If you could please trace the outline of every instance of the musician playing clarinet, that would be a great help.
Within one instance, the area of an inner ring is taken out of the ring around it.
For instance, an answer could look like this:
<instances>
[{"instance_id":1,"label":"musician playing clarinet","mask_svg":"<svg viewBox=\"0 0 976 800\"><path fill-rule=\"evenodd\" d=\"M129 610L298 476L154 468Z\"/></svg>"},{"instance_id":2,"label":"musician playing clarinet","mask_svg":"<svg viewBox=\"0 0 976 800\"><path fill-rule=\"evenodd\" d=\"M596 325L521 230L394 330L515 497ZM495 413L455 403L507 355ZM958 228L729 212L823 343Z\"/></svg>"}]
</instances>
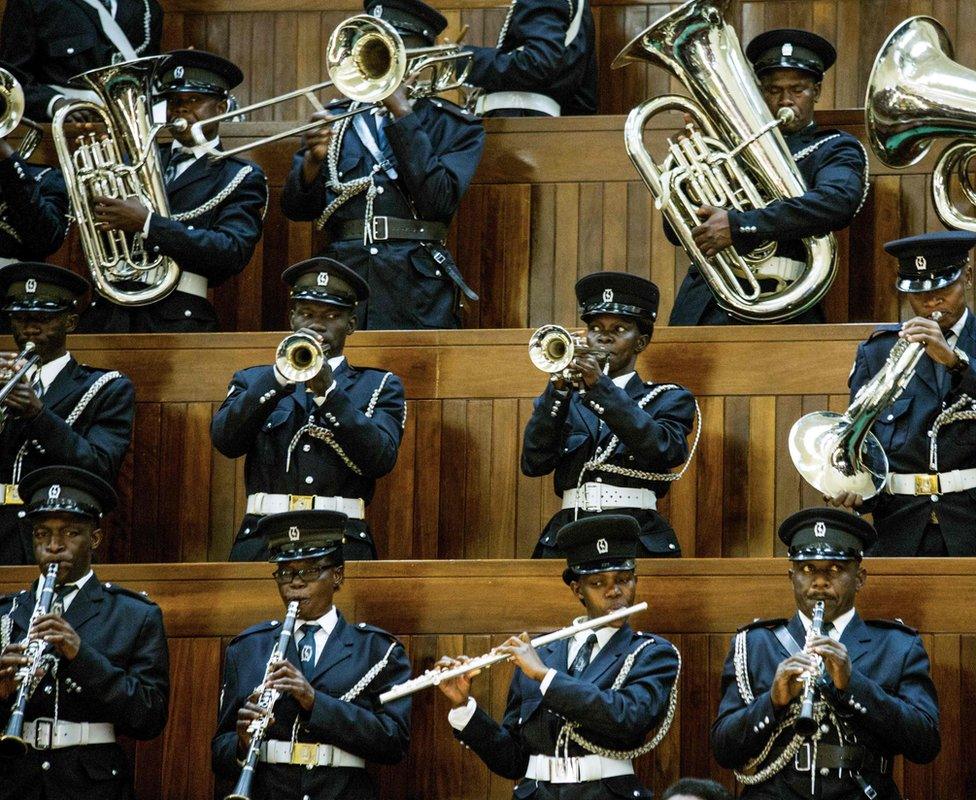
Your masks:
<instances>
[{"instance_id":1,"label":"musician playing clarinet","mask_svg":"<svg viewBox=\"0 0 976 800\"><path fill-rule=\"evenodd\" d=\"M877 536L869 522L842 510L813 507L792 515L781 524L778 537L787 545L791 566L789 570L797 611L791 618L757 620L739 629L726 660L722 677L722 700L711 733L712 750L720 765L737 770L736 777L747 786L740 797L750 800L814 799L819 800L897 800L901 797L892 778L892 759L900 753L917 764L933 761L940 749L938 700L930 674L928 655L916 631L897 620L862 620L855 608L855 598L868 577L861 557ZM805 688L810 686L808 714L802 713ZM822 625L815 625L817 603L822 603Z\"/></svg>"},{"instance_id":2,"label":"musician playing clarinet","mask_svg":"<svg viewBox=\"0 0 976 800\"><path fill-rule=\"evenodd\" d=\"M333 602L344 581L343 540L346 518L341 512L310 510L279 513L260 518L259 533L268 540L278 592L285 606L298 601L297 621L284 659L270 665L271 671L265 684L269 658L279 639L281 624L276 620L258 623L239 634L227 648L217 731L212 742L213 769L221 776L237 781L241 772L241 763L251 743L250 724L265 712L271 715L251 786L251 800L357 800L379 797L366 763L396 764L404 758L409 742L410 698L404 698L381 706L378 695L410 677L411 668L402 646L390 633L365 623L348 624ZM262 688L273 688L282 695L269 711L258 704Z\"/></svg>"},{"instance_id":3,"label":"musician playing clarinet","mask_svg":"<svg viewBox=\"0 0 976 800\"><path fill-rule=\"evenodd\" d=\"M453 705L448 718L457 738L478 755L493 772L519 782L512 796L540 800L602 800L608 797L651 798L634 773L633 758L650 750L665 735L672 719L681 659L675 646L660 637L632 629L624 618L606 627L581 632L571 639L562 639L536 650L525 633L510 638L495 651L507 655L517 668L511 682L505 714L499 725L471 698L472 672L438 684ZM585 518L565 526L559 533L559 547L568 554L563 579L585 610L585 618L593 619L634 604L637 581L635 570L639 526L631 516L610 514ZM467 658L442 657L436 665L444 670L462 664ZM648 734L656 728L659 733L645 744Z\"/></svg>"}]
</instances>

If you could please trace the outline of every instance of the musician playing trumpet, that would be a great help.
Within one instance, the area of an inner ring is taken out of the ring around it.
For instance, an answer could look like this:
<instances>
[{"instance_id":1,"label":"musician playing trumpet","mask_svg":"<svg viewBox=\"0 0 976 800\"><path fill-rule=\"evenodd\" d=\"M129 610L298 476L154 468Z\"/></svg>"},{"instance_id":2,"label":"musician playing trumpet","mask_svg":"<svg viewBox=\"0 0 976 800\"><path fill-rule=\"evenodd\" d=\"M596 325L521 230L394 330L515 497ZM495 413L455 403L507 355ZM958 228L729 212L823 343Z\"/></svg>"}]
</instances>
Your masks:
<instances>
[{"instance_id":1,"label":"musician playing trumpet","mask_svg":"<svg viewBox=\"0 0 976 800\"><path fill-rule=\"evenodd\" d=\"M890 472L884 490L869 500L847 493L825 499L836 505L871 513L879 538L870 555L897 556L976 556L976 518L973 514L971 495L976 486L976 424L968 413L976 409L976 375L969 360L976 357L976 320L966 304L973 282L970 252L976 242L976 234L965 232L938 232L888 242L884 248L898 260L897 288L915 315L903 324L882 324L859 348L849 381L851 397L880 370L897 337L924 344L925 352L904 392L877 419L872 430L888 456Z\"/></svg>"},{"instance_id":2,"label":"musician playing trumpet","mask_svg":"<svg viewBox=\"0 0 976 800\"><path fill-rule=\"evenodd\" d=\"M540 800L593 800L611 797L651 798L634 773L633 759L651 750L666 734L673 717L681 658L675 646L660 637L632 629L625 618L601 628L582 632L535 650L526 634L512 637L495 650L508 655L517 668L511 682L505 714L499 725L471 698L472 673L438 684L453 706L448 718L457 738L478 755L493 772L520 783L512 796ZM638 552L638 525L632 517L615 514L587 518L568 524L559 533L559 548L568 555L563 579L590 619L633 605L636 592L635 556ZM467 660L463 658L441 658L437 666L446 670ZM645 743L646 736L656 728L658 733Z\"/></svg>"},{"instance_id":3,"label":"musician playing trumpet","mask_svg":"<svg viewBox=\"0 0 976 800\"><path fill-rule=\"evenodd\" d=\"M283 660L268 665L282 626L277 620L258 623L239 634L227 648L217 731L212 742L213 767L219 775L237 780L250 743L251 722L263 714L271 714L251 786L250 800L329 800L377 798L377 788L365 768L367 762L393 764L402 760L408 749L411 700L405 697L384 705L376 699L385 689L410 677L411 666L402 646L390 633L365 623L349 624L333 603L344 582L343 542L345 515L329 511L300 511L266 516L259 523L260 535L267 540L276 569L273 574L283 606L298 601L297 621ZM271 710L262 708L257 702L266 687L281 693Z\"/></svg>"},{"instance_id":4,"label":"musician playing trumpet","mask_svg":"<svg viewBox=\"0 0 976 800\"><path fill-rule=\"evenodd\" d=\"M346 340L357 328L356 308L370 295L370 288L358 274L331 258L312 258L289 267L281 276L291 287L289 321L292 330L304 334L321 349L320 370L307 379L276 364L243 369L234 374L224 401L212 420L211 435L215 448L230 459L245 456L246 511L230 556L231 560L261 560L266 557L265 544L257 530L257 522L263 515L301 509L338 510L347 516L346 559L374 559L377 554L372 535L364 519L365 505L372 499L376 480L390 472L395 465L406 419L404 392L400 378L388 371L350 366L343 352Z\"/></svg>"},{"instance_id":5,"label":"musician playing trumpet","mask_svg":"<svg viewBox=\"0 0 976 800\"><path fill-rule=\"evenodd\" d=\"M672 527L656 510L658 500L668 492L671 470L690 459L687 438L694 426L695 400L687 390L675 384L643 380L636 370L637 358L651 342L660 294L654 283L627 273L601 272L582 277L575 285L580 314L587 326L585 351L575 357L569 367L578 377L571 381L555 374L535 402L533 413L525 428L521 464L522 473L533 478L554 472L554 489L562 498L562 507L545 526L532 557L555 558L563 556L556 544L557 532L571 520L609 511L634 517L640 526L638 556L680 556L680 548Z\"/></svg>"}]
</instances>

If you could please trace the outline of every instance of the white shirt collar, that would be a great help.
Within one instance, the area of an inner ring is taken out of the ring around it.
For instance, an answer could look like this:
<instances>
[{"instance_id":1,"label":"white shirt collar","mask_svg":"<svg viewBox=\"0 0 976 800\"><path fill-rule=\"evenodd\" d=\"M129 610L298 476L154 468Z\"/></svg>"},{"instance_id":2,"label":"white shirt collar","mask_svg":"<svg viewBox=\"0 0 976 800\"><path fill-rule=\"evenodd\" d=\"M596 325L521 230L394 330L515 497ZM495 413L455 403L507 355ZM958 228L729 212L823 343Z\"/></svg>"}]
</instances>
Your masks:
<instances>
[{"instance_id":1,"label":"white shirt collar","mask_svg":"<svg viewBox=\"0 0 976 800\"><path fill-rule=\"evenodd\" d=\"M67 351L64 355L39 367L41 381L45 392L49 389L51 385L70 360L72 355ZM31 373L31 381L37 371Z\"/></svg>"},{"instance_id":2,"label":"white shirt collar","mask_svg":"<svg viewBox=\"0 0 976 800\"><path fill-rule=\"evenodd\" d=\"M625 388L630 379L636 374L635 370L624 374L611 379L613 383L620 388Z\"/></svg>"},{"instance_id":3,"label":"white shirt collar","mask_svg":"<svg viewBox=\"0 0 976 800\"><path fill-rule=\"evenodd\" d=\"M327 612L318 618L313 620L297 620L295 627L295 635L306 624L311 623L318 624L321 631L328 635L332 632L338 621L338 616L336 607L333 604Z\"/></svg>"},{"instance_id":4,"label":"white shirt collar","mask_svg":"<svg viewBox=\"0 0 976 800\"><path fill-rule=\"evenodd\" d=\"M567 666L571 666L577 654L588 638L592 633L596 633L597 639L590 657L590 664L598 653L610 640L614 636L618 629L610 626L605 626L595 631L592 629L581 631L575 634L570 642L568 650L568 662ZM588 619L585 615L573 620L573 624L584 622Z\"/></svg>"},{"instance_id":5,"label":"white shirt collar","mask_svg":"<svg viewBox=\"0 0 976 800\"><path fill-rule=\"evenodd\" d=\"M207 154L214 149L218 148L220 143L219 135L202 145L194 145L190 147L185 147L175 140L171 144L172 156L174 156L181 151L188 151L197 159Z\"/></svg>"},{"instance_id":6,"label":"white shirt collar","mask_svg":"<svg viewBox=\"0 0 976 800\"><path fill-rule=\"evenodd\" d=\"M963 313L959 319L950 329L951 333L955 335L956 341L952 343L953 345L957 344L958 340L965 325L969 314L968 308L965 308Z\"/></svg>"},{"instance_id":7,"label":"white shirt collar","mask_svg":"<svg viewBox=\"0 0 976 800\"><path fill-rule=\"evenodd\" d=\"M68 607L77 595L79 590L93 577L94 573L91 568L87 573L77 580L73 582L77 588L64 596L61 601L62 609L66 611ZM43 579L39 580L35 594L36 599L39 599L43 586Z\"/></svg>"},{"instance_id":8,"label":"white shirt collar","mask_svg":"<svg viewBox=\"0 0 976 800\"><path fill-rule=\"evenodd\" d=\"M345 361L345 356L340 354L338 356L327 359L330 368L334 371Z\"/></svg>"},{"instance_id":9,"label":"white shirt collar","mask_svg":"<svg viewBox=\"0 0 976 800\"><path fill-rule=\"evenodd\" d=\"M855 610L853 607L846 612L832 621L833 627L829 636L836 641L839 641L845 629L855 614ZM798 614L806 632L809 633L813 621L803 613L798 611Z\"/></svg>"}]
</instances>

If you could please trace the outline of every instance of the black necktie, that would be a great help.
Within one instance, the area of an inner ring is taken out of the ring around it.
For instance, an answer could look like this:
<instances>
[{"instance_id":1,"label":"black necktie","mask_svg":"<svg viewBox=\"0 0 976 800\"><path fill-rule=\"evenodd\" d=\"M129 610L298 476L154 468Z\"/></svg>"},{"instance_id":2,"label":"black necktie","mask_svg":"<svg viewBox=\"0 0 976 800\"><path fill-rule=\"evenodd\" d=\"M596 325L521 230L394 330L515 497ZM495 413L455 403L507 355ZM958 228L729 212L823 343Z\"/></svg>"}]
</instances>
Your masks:
<instances>
[{"instance_id":1,"label":"black necktie","mask_svg":"<svg viewBox=\"0 0 976 800\"><path fill-rule=\"evenodd\" d=\"M315 666L315 634L322 626L312 623L308 623L303 626L303 634L298 643L298 649L302 670L307 680L310 680Z\"/></svg>"},{"instance_id":2,"label":"black necktie","mask_svg":"<svg viewBox=\"0 0 976 800\"><path fill-rule=\"evenodd\" d=\"M181 148L177 150L172 154L164 174L164 180L167 186L177 178L177 167L182 164L195 159L194 154L189 150Z\"/></svg>"},{"instance_id":3,"label":"black necktie","mask_svg":"<svg viewBox=\"0 0 976 800\"><path fill-rule=\"evenodd\" d=\"M65 597L80 588L74 583L60 585L55 587L55 594L54 603L52 606L52 610L54 605L58 606L63 610Z\"/></svg>"},{"instance_id":4,"label":"black necktie","mask_svg":"<svg viewBox=\"0 0 976 800\"><path fill-rule=\"evenodd\" d=\"M569 672L571 676L576 677L580 676L585 670L589 663L594 648L597 642L597 635L591 632L577 653Z\"/></svg>"}]
</instances>

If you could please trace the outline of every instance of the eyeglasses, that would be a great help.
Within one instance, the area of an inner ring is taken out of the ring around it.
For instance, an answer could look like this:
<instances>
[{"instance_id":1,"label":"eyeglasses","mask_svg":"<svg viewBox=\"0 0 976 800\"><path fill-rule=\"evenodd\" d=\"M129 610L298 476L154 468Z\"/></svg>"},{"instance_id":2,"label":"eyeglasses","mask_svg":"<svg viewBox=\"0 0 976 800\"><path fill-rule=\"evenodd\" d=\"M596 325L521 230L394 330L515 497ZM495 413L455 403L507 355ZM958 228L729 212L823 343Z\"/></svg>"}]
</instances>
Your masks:
<instances>
[{"instance_id":1,"label":"eyeglasses","mask_svg":"<svg viewBox=\"0 0 976 800\"><path fill-rule=\"evenodd\" d=\"M286 584L290 583L297 577L301 579L305 584L319 580L326 571L333 569L335 565L331 564L319 565L298 570L286 568L278 568L273 572L273 576L278 584Z\"/></svg>"}]
</instances>

